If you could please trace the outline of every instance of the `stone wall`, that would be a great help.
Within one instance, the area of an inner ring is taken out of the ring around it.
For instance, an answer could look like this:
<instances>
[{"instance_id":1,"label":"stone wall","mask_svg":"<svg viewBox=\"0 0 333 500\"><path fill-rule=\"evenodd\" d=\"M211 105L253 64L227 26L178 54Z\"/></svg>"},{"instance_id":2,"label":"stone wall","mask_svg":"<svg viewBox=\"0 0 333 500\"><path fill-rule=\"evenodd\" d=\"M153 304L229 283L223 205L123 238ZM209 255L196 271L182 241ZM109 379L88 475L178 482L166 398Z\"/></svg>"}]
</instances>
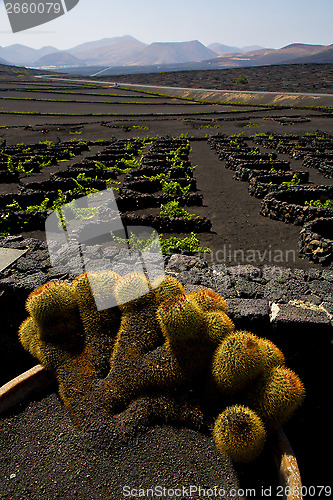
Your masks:
<instances>
[{"instance_id":1,"label":"stone wall","mask_svg":"<svg viewBox=\"0 0 333 500\"><path fill-rule=\"evenodd\" d=\"M278 267L266 267L259 269L249 265L230 267L223 265L209 265L203 258L196 255L187 255L175 254L164 258L166 273L173 275L189 290L194 287L208 287L222 295L227 301L230 315L238 328L248 329L275 340L280 347L289 350L297 339L316 331L316 341L328 346L332 336L333 312L333 270L325 269L321 271L313 268L308 271ZM75 277L65 266L51 267L46 243L35 239L24 239L20 235L0 240L0 246L7 248L27 249L26 253L6 269L0 273L0 310L2 321L0 340L0 384L4 383L35 364L35 360L23 350L18 340L17 334L20 324L27 316L24 305L29 293L39 286L54 279L71 280ZM107 252L91 249L91 260L110 262ZM123 268L123 275L128 272Z\"/></svg>"}]
</instances>

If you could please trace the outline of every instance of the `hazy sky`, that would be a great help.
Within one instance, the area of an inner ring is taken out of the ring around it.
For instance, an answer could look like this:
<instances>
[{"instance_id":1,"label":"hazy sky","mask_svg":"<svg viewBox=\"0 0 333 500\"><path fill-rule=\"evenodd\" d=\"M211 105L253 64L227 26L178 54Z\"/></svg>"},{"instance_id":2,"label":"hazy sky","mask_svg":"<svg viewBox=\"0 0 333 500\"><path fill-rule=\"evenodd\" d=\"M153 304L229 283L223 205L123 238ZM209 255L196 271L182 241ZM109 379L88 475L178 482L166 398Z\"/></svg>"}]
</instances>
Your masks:
<instances>
[{"instance_id":1,"label":"hazy sky","mask_svg":"<svg viewBox=\"0 0 333 500\"><path fill-rule=\"evenodd\" d=\"M5 9L3 0L0 0L0 47L19 43L38 48L48 45L52 45L60 49L70 48L83 42L128 34L146 43L157 41L184 41L196 39L207 45L214 42L242 47L252 45L276 48L295 42L329 45L333 43L333 0L174 0L161 1L155 0L80 0L77 6L63 16L39 27L15 34L12 33Z\"/></svg>"}]
</instances>

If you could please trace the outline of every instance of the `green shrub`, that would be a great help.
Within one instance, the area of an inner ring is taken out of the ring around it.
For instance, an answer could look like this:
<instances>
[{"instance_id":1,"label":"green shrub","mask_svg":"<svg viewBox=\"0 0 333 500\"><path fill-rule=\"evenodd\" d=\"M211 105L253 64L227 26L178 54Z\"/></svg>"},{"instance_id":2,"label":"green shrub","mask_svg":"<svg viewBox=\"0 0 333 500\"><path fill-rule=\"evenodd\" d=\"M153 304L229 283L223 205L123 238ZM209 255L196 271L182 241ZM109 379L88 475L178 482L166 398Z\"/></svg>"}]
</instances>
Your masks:
<instances>
[{"instance_id":1,"label":"green shrub","mask_svg":"<svg viewBox=\"0 0 333 500\"><path fill-rule=\"evenodd\" d=\"M175 181L164 181L166 180L162 181L162 192L165 194L186 194L188 193L190 189L191 183L187 184L186 186L182 187L179 182Z\"/></svg>"},{"instance_id":2,"label":"green shrub","mask_svg":"<svg viewBox=\"0 0 333 500\"><path fill-rule=\"evenodd\" d=\"M184 250L187 250L193 252L199 252L203 253L205 252L209 253L212 251L207 247L202 247L201 248L197 233L191 232L191 235L186 237L182 239L175 236L172 236L167 238L162 235L163 234L159 235L160 242L163 255L169 255L175 253L179 253Z\"/></svg>"},{"instance_id":3,"label":"green shrub","mask_svg":"<svg viewBox=\"0 0 333 500\"><path fill-rule=\"evenodd\" d=\"M179 207L179 201L171 201L169 202L161 205L160 210L160 215L166 217L180 217L185 219L189 219L195 216L195 214L191 214L185 209Z\"/></svg>"},{"instance_id":4,"label":"green shrub","mask_svg":"<svg viewBox=\"0 0 333 500\"><path fill-rule=\"evenodd\" d=\"M235 82L237 85L240 84L247 84L248 82L247 77L246 79L245 75L241 74L239 75L238 75L235 81Z\"/></svg>"},{"instance_id":5,"label":"green shrub","mask_svg":"<svg viewBox=\"0 0 333 500\"><path fill-rule=\"evenodd\" d=\"M312 206L318 208L333 208L333 201L328 199L324 202L322 202L319 200L315 200L305 201L304 205L307 206Z\"/></svg>"},{"instance_id":6,"label":"green shrub","mask_svg":"<svg viewBox=\"0 0 333 500\"><path fill-rule=\"evenodd\" d=\"M300 179L295 172L291 180L292 181L285 181L280 184L283 185L290 187L295 185L299 185L301 181L300 180Z\"/></svg>"}]
</instances>

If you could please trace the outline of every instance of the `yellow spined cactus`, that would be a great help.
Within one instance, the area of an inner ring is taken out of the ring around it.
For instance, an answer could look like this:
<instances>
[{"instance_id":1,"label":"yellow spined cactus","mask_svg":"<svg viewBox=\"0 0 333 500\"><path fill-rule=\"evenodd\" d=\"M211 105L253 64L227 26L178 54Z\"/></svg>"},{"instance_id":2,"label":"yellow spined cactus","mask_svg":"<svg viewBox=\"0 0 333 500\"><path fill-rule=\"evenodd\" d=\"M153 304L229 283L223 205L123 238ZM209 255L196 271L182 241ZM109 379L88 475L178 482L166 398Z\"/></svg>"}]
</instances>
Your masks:
<instances>
[{"instance_id":1,"label":"yellow spined cactus","mask_svg":"<svg viewBox=\"0 0 333 500\"><path fill-rule=\"evenodd\" d=\"M281 351L273 342L268 339L264 338L259 338L259 345L263 350L265 354L265 359L266 369L271 368L275 366L283 366L285 363L285 357Z\"/></svg>"},{"instance_id":2,"label":"yellow spined cactus","mask_svg":"<svg viewBox=\"0 0 333 500\"><path fill-rule=\"evenodd\" d=\"M179 296L185 294L185 290L181 283L175 278L171 276L167 275L161 280L161 277L156 278L153 282L152 285L158 304L166 301L175 299Z\"/></svg>"},{"instance_id":3,"label":"yellow spined cactus","mask_svg":"<svg viewBox=\"0 0 333 500\"><path fill-rule=\"evenodd\" d=\"M39 350L39 344L40 342L38 336L38 331L36 323L32 317L28 317L20 326L19 331L19 339L25 350L27 350L35 358L39 359L40 355Z\"/></svg>"},{"instance_id":4,"label":"yellow spined cactus","mask_svg":"<svg viewBox=\"0 0 333 500\"><path fill-rule=\"evenodd\" d=\"M250 462L257 458L262 451L266 440L266 431L263 423L259 416L254 411L247 407L239 405L235 405L227 408L217 417L213 431L213 436L218 449L229 456L234 462Z\"/></svg>"},{"instance_id":5,"label":"yellow spined cactus","mask_svg":"<svg viewBox=\"0 0 333 500\"><path fill-rule=\"evenodd\" d=\"M146 297L147 294L151 292L151 286L147 278L144 274L138 273L130 273L119 279L115 287L115 296L118 304L123 308L129 308L133 309L137 306L139 302L149 300L150 297Z\"/></svg>"},{"instance_id":6,"label":"yellow spined cactus","mask_svg":"<svg viewBox=\"0 0 333 500\"><path fill-rule=\"evenodd\" d=\"M278 427L287 421L302 402L305 396L305 390L303 384L298 376L290 369L283 366L276 366L261 376L253 387L251 387L246 396L246 401L262 418L268 428L273 429Z\"/></svg>"},{"instance_id":7,"label":"yellow spined cactus","mask_svg":"<svg viewBox=\"0 0 333 500\"><path fill-rule=\"evenodd\" d=\"M176 301L162 303L157 310L157 316L163 335L172 343L181 343L200 336L200 334L204 325L204 315L201 309L191 300L186 295L178 296Z\"/></svg>"},{"instance_id":8,"label":"yellow spined cactus","mask_svg":"<svg viewBox=\"0 0 333 500\"><path fill-rule=\"evenodd\" d=\"M86 338L97 337L106 333L112 336L116 335L119 325L119 312L116 307L103 309L99 312L95 303L108 305L109 304L116 304L115 289L116 284L120 278L119 275L110 271L104 271L100 273L85 273L77 277L72 284L72 288L78 307L81 320Z\"/></svg>"},{"instance_id":9,"label":"yellow spined cactus","mask_svg":"<svg viewBox=\"0 0 333 500\"><path fill-rule=\"evenodd\" d=\"M259 338L252 334L246 331L237 331L226 338L219 346L214 354L212 364L212 373L213 379L221 392L227 394L234 394L242 390L264 370L265 365L264 354L259 342Z\"/></svg>"},{"instance_id":10,"label":"yellow spined cactus","mask_svg":"<svg viewBox=\"0 0 333 500\"><path fill-rule=\"evenodd\" d=\"M30 316L20 325L19 336L22 346L57 376L60 396L77 424L97 419L111 425L119 425L122 433L127 421L131 426L137 417L140 422L152 422L153 418L164 418L166 422L179 421L199 424L205 417L207 426L212 416L216 419L213 434L217 447L234 461L245 462L255 459L263 449L267 428L274 428L286 421L304 398L304 387L297 375L286 367L283 353L268 339L260 338L248 331L235 331L235 325L228 315L225 300L211 290L200 290L186 294L182 285L172 276L159 277L151 285L145 274L131 273L123 277L110 271L78 275L72 284L56 281L43 285L29 295L26 306Z\"/></svg>"},{"instance_id":11,"label":"yellow spined cactus","mask_svg":"<svg viewBox=\"0 0 333 500\"><path fill-rule=\"evenodd\" d=\"M71 287L68 283L59 281L53 281L39 287L29 295L26 304L26 309L33 319L37 327L39 337L44 340L63 341L76 333L80 327L80 320L77 302Z\"/></svg>"},{"instance_id":12,"label":"yellow spined cactus","mask_svg":"<svg viewBox=\"0 0 333 500\"><path fill-rule=\"evenodd\" d=\"M204 289L199 290L189 294L189 299L197 304L203 311L208 312L218 310L220 310L227 314L227 306L225 300L221 296L214 292L210 290Z\"/></svg>"},{"instance_id":13,"label":"yellow spined cactus","mask_svg":"<svg viewBox=\"0 0 333 500\"><path fill-rule=\"evenodd\" d=\"M221 310L217 310L210 312L205 313L205 328L208 336L213 343L217 345L225 339L227 335L234 331L235 327L233 322L226 313Z\"/></svg>"}]
</instances>

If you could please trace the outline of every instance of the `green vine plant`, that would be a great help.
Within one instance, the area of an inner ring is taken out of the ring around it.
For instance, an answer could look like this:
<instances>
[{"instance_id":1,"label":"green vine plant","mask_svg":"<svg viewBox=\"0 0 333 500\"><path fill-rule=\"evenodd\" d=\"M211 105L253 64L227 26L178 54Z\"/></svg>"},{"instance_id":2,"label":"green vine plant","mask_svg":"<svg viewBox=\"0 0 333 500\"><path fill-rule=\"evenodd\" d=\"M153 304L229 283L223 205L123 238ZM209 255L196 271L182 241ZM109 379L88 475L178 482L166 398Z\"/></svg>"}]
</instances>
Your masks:
<instances>
[{"instance_id":1,"label":"green vine plant","mask_svg":"<svg viewBox=\"0 0 333 500\"><path fill-rule=\"evenodd\" d=\"M191 182L190 182L186 185L183 188L180 183L176 181L164 181L166 180L162 181L162 192L165 194L180 194L187 195L189 191L191 186Z\"/></svg>"},{"instance_id":2,"label":"green vine plant","mask_svg":"<svg viewBox=\"0 0 333 500\"><path fill-rule=\"evenodd\" d=\"M160 247L163 255L170 255L174 253L180 253L185 250L195 253L209 253L212 251L207 247L200 246L200 242L197 233L191 232L190 236L184 238L180 238L175 236L166 237L162 234L158 234L159 244L154 234L154 233L147 239L141 239L136 235L132 233L130 238L128 239L117 237L112 232L110 233L116 242L129 246L133 249L140 251L150 252L155 253L159 251L159 245Z\"/></svg>"},{"instance_id":3,"label":"green vine plant","mask_svg":"<svg viewBox=\"0 0 333 500\"><path fill-rule=\"evenodd\" d=\"M191 214L185 209L179 207L179 201L174 200L169 202L165 204L161 204L160 209L160 216L162 216L172 218L176 217L185 219L189 219L196 216L194 215L196 214Z\"/></svg>"},{"instance_id":4,"label":"green vine plant","mask_svg":"<svg viewBox=\"0 0 333 500\"><path fill-rule=\"evenodd\" d=\"M288 187L296 186L300 184L301 181L297 174L295 173L290 181L287 181L281 182L281 185ZM273 185L273 182L271 181L267 184L272 185Z\"/></svg>"},{"instance_id":5,"label":"green vine plant","mask_svg":"<svg viewBox=\"0 0 333 500\"><path fill-rule=\"evenodd\" d=\"M177 236L164 237L163 234L159 235L159 238L162 250L162 254L166 255L170 255L174 253L180 253L185 250L195 253L211 253L211 250L207 247L201 247L199 239L197 233L191 232L190 236L187 236L183 238L175 237Z\"/></svg>"},{"instance_id":6,"label":"green vine plant","mask_svg":"<svg viewBox=\"0 0 333 500\"><path fill-rule=\"evenodd\" d=\"M23 173L24 174L29 174L33 172L35 164L37 163L39 168L44 168L51 165L52 161L50 160L46 160L40 155L31 155L30 158L26 159L22 162L21 160L16 164L15 164L11 155L6 155L3 153L7 158L7 170L11 172ZM72 154L74 153L69 152L71 157L76 155ZM56 160L59 161L69 161L66 159L64 160ZM31 152L27 150L28 153ZM31 167L32 164L32 169Z\"/></svg>"},{"instance_id":7,"label":"green vine plant","mask_svg":"<svg viewBox=\"0 0 333 500\"><path fill-rule=\"evenodd\" d=\"M32 172L33 169L29 171L27 171L21 161L20 160L16 166L11 156L9 156L7 162L7 170L10 172L24 173L28 173Z\"/></svg>"},{"instance_id":8,"label":"green vine plant","mask_svg":"<svg viewBox=\"0 0 333 500\"><path fill-rule=\"evenodd\" d=\"M299 185L301 181L297 174L295 173L290 181L285 181L280 184L285 186L290 187L294 186Z\"/></svg>"},{"instance_id":9,"label":"green vine plant","mask_svg":"<svg viewBox=\"0 0 333 500\"><path fill-rule=\"evenodd\" d=\"M115 169L119 171L119 173L127 173L133 169L135 169L140 168L141 162L141 156L139 160L135 160L134 158L128 158L124 157L116 161L115 167L111 167L110 170L115 170Z\"/></svg>"},{"instance_id":10,"label":"green vine plant","mask_svg":"<svg viewBox=\"0 0 333 500\"><path fill-rule=\"evenodd\" d=\"M80 181L82 181L91 182L100 180L97 174L94 178L90 176L87 176L85 172L81 172L77 177L75 181L75 179L72 179L80 185ZM113 186L112 184L116 185L120 185L122 183L116 181L111 178L105 180L105 181L107 185L107 189L118 190L119 190L119 187ZM86 189L85 194L91 194L93 188L84 188L84 186L81 187L84 189ZM90 192L86 191L88 190L90 189ZM94 190L97 191L99 190Z\"/></svg>"},{"instance_id":11,"label":"green vine plant","mask_svg":"<svg viewBox=\"0 0 333 500\"><path fill-rule=\"evenodd\" d=\"M142 175L142 178L150 180L157 180L164 181L170 179L171 174L171 170L170 170L166 173L163 172L152 176L150 176Z\"/></svg>"},{"instance_id":12,"label":"green vine plant","mask_svg":"<svg viewBox=\"0 0 333 500\"><path fill-rule=\"evenodd\" d=\"M73 178L74 183L76 184L76 188L72 191L73 194L78 195L87 195L98 192L100 190L93 188L91 188L87 186L83 186L83 185L79 183L77 179Z\"/></svg>"},{"instance_id":13,"label":"green vine plant","mask_svg":"<svg viewBox=\"0 0 333 500\"><path fill-rule=\"evenodd\" d=\"M181 158L181 157L184 153L188 153L188 147L180 146L177 150L172 150L167 154L166 159L170 164L170 168L176 168L183 167L184 162Z\"/></svg>"},{"instance_id":14,"label":"green vine plant","mask_svg":"<svg viewBox=\"0 0 333 500\"><path fill-rule=\"evenodd\" d=\"M118 174L124 174L128 173L134 168L133 164L130 166L125 166L125 168L121 168L119 165L119 161L117 161L115 165L110 167L106 166L104 163L94 160L94 163L97 168L102 171L112 171ZM128 165L129 160L125 160L123 163Z\"/></svg>"},{"instance_id":15,"label":"green vine plant","mask_svg":"<svg viewBox=\"0 0 333 500\"><path fill-rule=\"evenodd\" d=\"M305 201L304 205L306 206L310 206L318 208L326 208L330 209L333 208L333 201L329 199L328 198L325 202L321 202L318 198L318 200L315 200Z\"/></svg>"},{"instance_id":16,"label":"green vine plant","mask_svg":"<svg viewBox=\"0 0 333 500\"><path fill-rule=\"evenodd\" d=\"M6 209L18 211L37 212L49 210L51 209L55 211L63 205L67 203L68 193L64 193L62 190L58 190L58 195L56 199L55 199L51 205L50 200L47 196L40 204L27 206L24 210L20 205L16 199L11 203L6 205Z\"/></svg>"},{"instance_id":17,"label":"green vine plant","mask_svg":"<svg viewBox=\"0 0 333 500\"><path fill-rule=\"evenodd\" d=\"M123 238L115 236L113 232L110 232L110 234L113 238L115 242L125 245L133 250L136 250L140 252L146 252L155 253L159 252L159 243L154 233L152 233L150 237L146 239L142 238L131 232L130 233L130 238Z\"/></svg>"},{"instance_id":18,"label":"green vine plant","mask_svg":"<svg viewBox=\"0 0 333 500\"><path fill-rule=\"evenodd\" d=\"M5 237L7 237L9 234L10 236L10 214L8 213L1 213L0 218L0 236Z\"/></svg>"}]
</instances>

